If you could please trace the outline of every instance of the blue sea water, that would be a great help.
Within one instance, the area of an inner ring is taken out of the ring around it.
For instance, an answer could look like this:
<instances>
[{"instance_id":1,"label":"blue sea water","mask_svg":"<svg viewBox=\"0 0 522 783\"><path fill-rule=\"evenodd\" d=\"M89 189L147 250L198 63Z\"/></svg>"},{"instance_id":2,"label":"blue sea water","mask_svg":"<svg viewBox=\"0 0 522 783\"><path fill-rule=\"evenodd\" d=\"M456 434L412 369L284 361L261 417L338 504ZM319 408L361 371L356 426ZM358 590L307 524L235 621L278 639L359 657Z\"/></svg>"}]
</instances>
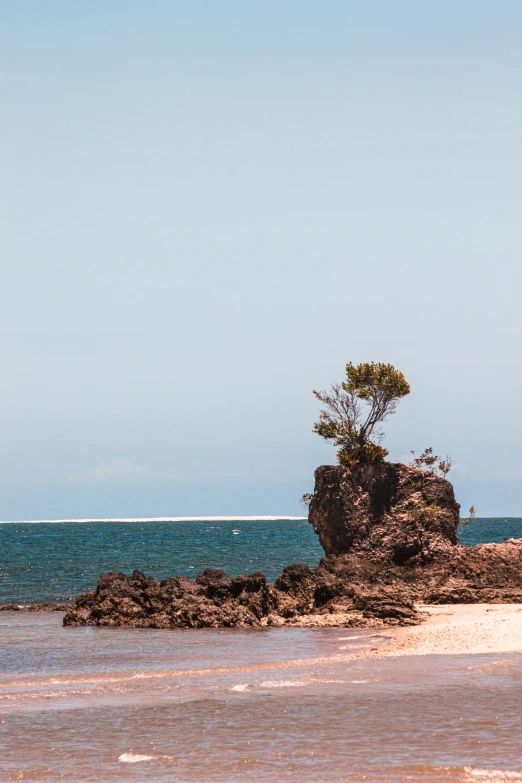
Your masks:
<instances>
[{"instance_id":1,"label":"blue sea water","mask_svg":"<svg viewBox=\"0 0 522 783\"><path fill-rule=\"evenodd\" d=\"M0 523L0 603L37 603L47 601L67 601L95 586L100 573L106 571L132 572L136 568L156 578L178 575L193 577L207 567L220 568L231 576L247 572L263 571L272 582L290 562L303 562L315 567L324 553L317 538L307 520L243 521L232 520L215 522L201 521L169 522L126 522ZM504 537L522 537L522 518L483 518L460 529L459 534L462 543L469 546L487 542L502 542Z\"/></svg>"}]
</instances>

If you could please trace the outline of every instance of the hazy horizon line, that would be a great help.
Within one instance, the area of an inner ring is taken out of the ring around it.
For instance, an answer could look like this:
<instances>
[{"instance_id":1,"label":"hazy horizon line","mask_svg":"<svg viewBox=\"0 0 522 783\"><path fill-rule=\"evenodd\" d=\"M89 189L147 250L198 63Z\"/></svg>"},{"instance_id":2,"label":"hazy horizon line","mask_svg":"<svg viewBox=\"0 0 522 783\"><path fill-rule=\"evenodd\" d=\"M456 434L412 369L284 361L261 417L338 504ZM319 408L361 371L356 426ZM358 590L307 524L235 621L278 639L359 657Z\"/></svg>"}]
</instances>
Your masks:
<instances>
[{"instance_id":1,"label":"hazy horizon line","mask_svg":"<svg viewBox=\"0 0 522 783\"><path fill-rule=\"evenodd\" d=\"M298 521L307 520L307 517L293 516L192 516L188 517L163 517L141 518L91 518L77 519L71 518L57 519L25 520L8 520L0 521L0 524L45 524L103 522L124 522L128 523L143 522L187 522L191 521L212 522L230 521L234 522L249 521Z\"/></svg>"}]
</instances>

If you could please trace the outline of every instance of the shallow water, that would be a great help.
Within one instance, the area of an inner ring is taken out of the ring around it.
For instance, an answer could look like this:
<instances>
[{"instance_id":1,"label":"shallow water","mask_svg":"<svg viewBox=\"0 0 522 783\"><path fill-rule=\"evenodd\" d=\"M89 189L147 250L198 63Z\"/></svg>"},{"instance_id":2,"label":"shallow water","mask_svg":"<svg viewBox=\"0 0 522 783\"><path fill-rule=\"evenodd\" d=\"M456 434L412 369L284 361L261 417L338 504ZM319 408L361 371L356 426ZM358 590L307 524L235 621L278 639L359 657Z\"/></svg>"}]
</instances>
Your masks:
<instances>
[{"instance_id":1,"label":"shallow water","mask_svg":"<svg viewBox=\"0 0 522 783\"><path fill-rule=\"evenodd\" d=\"M262 570L272 582L290 562L303 562L315 567L324 553L308 521L275 521L167 522L94 522L49 524L0 523L0 603L31 603L49 601L66 601L94 587L101 571L120 571L130 573L137 568L159 579L178 574L193 577L207 567L222 568L229 576ZM469 545L491 541L503 542L503 537L522 537L522 519L480 519L459 531L462 543Z\"/></svg>"},{"instance_id":2,"label":"shallow water","mask_svg":"<svg viewBox=\"0 0 522 783\"><path fill-rule=\"evenodd\" d=\"M354 629L295 629L164 631L128 629L61 628L61 613L24 614L6 611L0 618L0 780L132 781L214 781L218 783L296 781L429 781L522 780L520 737L522 693L522 656L506 655L357 658L365 649L386 643L386 632Z\"/></svg>"},{"instance_id":3,"label":"shallow water","mask_svg":"<svg viewBox=\"0 0 522 783\"><path fill-rule=\"evenodd\" d=\"M62 613L1 612L0 617L0 780L129 781L251 783L366 781L522 781L522 756L519 737L522 711L522 655L438 656L391 658L360 657L366 649L386 643L386 633L351 629L296 629L164 631L130 629L62 628ZM262 569L272 581L289 562L302 561L314 567L323 553L308 522L199 522L175 523L0 524L0 603L68 599L94 586L100 571L140 569L160 578L178 573L193 576L207 566L223 568L229 575ZM466 544L503 540L503 536L522 536L522 520L481 520L461 530L461 541Z\"/></svg>"}]
</instances>

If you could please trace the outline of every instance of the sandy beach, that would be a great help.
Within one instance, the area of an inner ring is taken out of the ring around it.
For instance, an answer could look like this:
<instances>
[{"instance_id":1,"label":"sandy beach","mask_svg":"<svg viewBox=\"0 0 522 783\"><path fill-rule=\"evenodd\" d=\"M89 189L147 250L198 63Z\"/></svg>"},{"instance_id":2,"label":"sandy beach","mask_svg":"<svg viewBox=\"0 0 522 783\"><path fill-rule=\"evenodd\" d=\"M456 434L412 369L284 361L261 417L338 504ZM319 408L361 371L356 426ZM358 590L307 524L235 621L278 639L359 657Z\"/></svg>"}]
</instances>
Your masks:
<instances>
[{"instance_id":1,"label":"sandy beach","mask_svg":"<svg viewBox=\"0 0 522 783\"><path fill-rule=\"evenodd\" d=\"M401 628L388 632L392 640L377 650L370 651L368 655L388 656L442 654L470 654L522 652L522 604L475 604L465 605L452 605L422 606L417 607L429 616L420 626Z\"/></svg>"}]
</instances>

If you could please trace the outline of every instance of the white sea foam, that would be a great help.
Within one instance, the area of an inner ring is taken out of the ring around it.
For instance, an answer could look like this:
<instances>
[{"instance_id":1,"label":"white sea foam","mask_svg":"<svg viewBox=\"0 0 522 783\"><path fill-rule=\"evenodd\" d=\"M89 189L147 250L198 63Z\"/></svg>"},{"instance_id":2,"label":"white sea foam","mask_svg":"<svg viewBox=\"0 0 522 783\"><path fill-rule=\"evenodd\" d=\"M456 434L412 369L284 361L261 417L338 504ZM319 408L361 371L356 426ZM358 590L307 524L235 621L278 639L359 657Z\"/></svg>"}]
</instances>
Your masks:
<instances>
[{"instance_id":1,"label":"white sea foam","mask_svg":"<svg viewBox=\"0 0 522 783\"><path fill-rule=\"evenodd\" d=\"M261 683L259 687L264 688L270 688L293 687L298 687L307 685L307 683L303 681L284 680L282 681L266 681Z\"/></svg>"},{"instance_id":2,"label":"white sea foam","mask_svg":"<svg viewBox=\"0 0 522 783\"><path fill-rule=\"evenodd\" d=\"M123 753L118 757L118 761L122 763L136 763L154 760L169 759L173 758L171 756L161 755L157 755L153 756L140 754L128 753Z\"/></svg>"},{"instance_id":3,"label":"white sea foam","mask_svg":"<svg viewBox=\"0 0 522 783\"><path fill-rule=\"evenodd\" d=\"M155 758L152 756L129 753L123 753L118 757L118 761L124 763L135 763L152 760Z\"/></svg>"},{"instance_id":4,"label":"white sea foam","mask_svg":"<svg viewBox=\"0 0 522 783\"><path fill-rule=\"evenodd\" d=\"M473 781L486 781L489 783L494 783L497 781L522 781L522 772L518 771L503 770L497 769L488 769L465 767L464 772L467 777L463 780L470 783Z\"/></svg>"},{"instance_id":5,"label":"white sea foam","mask_svg":"<svg viewBox=\"0 0 522 783\"><path fill-rule=\"evenodd\" d=\"M232 522L255 521L302 521L307 519L307 517L286 516L207 516L205 517L184 517L140 518L96 518L74 519L27 520L12 520L0 521L0 524L48 524L102 522L140 523L157 522Z\"/></svg>"},{"instance_id":6,"label":"white sea foam","mask_svg":"<svg viewBox=\"0 0 522 783\"><path fill-rule=\"evenodd\" d=\"M309 684L303 681L283 680L279 681L275 680L265 681L258 685L246 684L239 684L231 687L230 690L234 692L244 692L253 687L268 689L288 687L299 687Z\"/></svg>"}]
</instances>

